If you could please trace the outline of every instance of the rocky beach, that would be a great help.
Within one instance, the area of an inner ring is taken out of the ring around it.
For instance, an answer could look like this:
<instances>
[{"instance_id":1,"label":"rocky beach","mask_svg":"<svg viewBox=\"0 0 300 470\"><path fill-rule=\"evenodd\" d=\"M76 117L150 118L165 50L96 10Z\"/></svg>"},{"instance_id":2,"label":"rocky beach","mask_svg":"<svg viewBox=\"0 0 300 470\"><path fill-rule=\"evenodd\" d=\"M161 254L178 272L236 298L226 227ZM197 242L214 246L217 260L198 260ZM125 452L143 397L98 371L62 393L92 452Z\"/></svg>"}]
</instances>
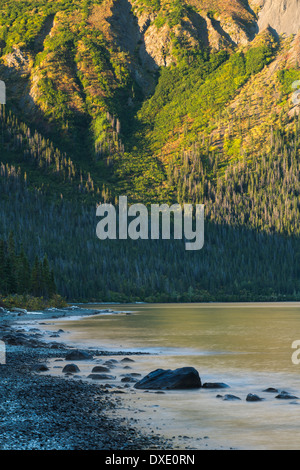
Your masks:
<instances>
[{"instance_id":1,"label":"rocky beach","mask_svg":"<svg viewBox=\"0 0 300 470\"><path fill-rule=\"evenodd\" d=\"M0 450L132 450L171 449L171 442L149 432L142 433L133 426L129 420L117 416L113 418L107 414L120 406L122 393L126 393L126 383L121 387L113 387L85 381L67 372L54 376L49 373L48 363L57 361L71 353L74 355L75 350L62 343L49 339L45 341L37 326L24 328L24 321L30 323L37 320L37 313L29 313L19 310L9 313L2 309L0 320L0 340L5 344L6 361L0 365L0 410L1 414L0 435ZM89 315L97 313L90 310L78 309L66 309L59 311L53 310L44 312L38 316L38 321L72 315ZM108 355L107 351L82 351L83 356L91 357L96 361Z\"/></svg>"},{"instance_id":2,"label":"rocky beach","mask_svg":"<svg viewBox=\"0 0 300 470\"><path fill-rule=\"evenodd\" d=\"M299 381L292 375L275 373L271 376L241 365L243 360L252 361L264 356L218 352L209 355L204 344L195 355L181 347L186 336L193 345L193 338L197 341L199 337L180 330L183 342L176 338L177 349L159 349L153 339L159 329L147 330L148 318L164 321L165 328L176 325L176 317L181 321L182 312L194 319L194 308L161 306L155 310L153 306L111 306L105 310L104 305L82 305L31 312L22 309L0 310L0 437L0 450L77 450L136 451L144 450L169 451L219 450L257 448L295 448L298 440L290 441L290 433L282 434L280 429L290 423L290 430L298 425L294 409L299 403ZM212 319L211 308L221 309L224 317L229 313L233 323L237 310L233 306L196 309L200 332L201 318ZM227 368L230 362L240 367L238 371ZM147 331L147 336L137 341L141 331ZM259 317L268 323L268 315ZM160 341L164 344L165 330Z\"/></svg>"}]
</instances>

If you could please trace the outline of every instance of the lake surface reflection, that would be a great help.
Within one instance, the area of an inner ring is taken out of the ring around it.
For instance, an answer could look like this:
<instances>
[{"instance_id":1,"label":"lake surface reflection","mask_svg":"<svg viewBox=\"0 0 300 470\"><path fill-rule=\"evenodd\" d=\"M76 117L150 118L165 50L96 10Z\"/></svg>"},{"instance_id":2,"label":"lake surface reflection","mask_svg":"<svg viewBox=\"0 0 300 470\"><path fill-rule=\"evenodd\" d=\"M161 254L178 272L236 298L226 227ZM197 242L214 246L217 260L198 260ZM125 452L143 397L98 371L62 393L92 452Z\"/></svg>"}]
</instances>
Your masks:
<instances>
[{"instance_id":1,"label":"lake surface reflection","mask_svg":"<svg viewBox=\"0 0 300 470\"><path fill-rule=\"evenodd\" d=\"M298 449L300 445L300 400L283 401L276 399L274 394L264 393L264 389L271 387L290 392L300 398L300 366L292 364L292 343L300 338L300 303L283 303L277 304L171 304L111 305L107 307L121 313L115 315L104 315L74 320L59 321L59 327L69 332L64 339L74 344L101 349L147 352L152 354L138 357L132 367L134 372L145 374L157 368L172 368L191 366L197 369L203 382L224 382L231 386L229 390L201 390L185 392L168 392L164 395L157 395L136 391L133 396L124 398L132 406L138 405L140 409L144 407L144 417L139 417L142 426L151 425L168 437L185 435L191 448L199 448L208 442L209 448L278 449ZM215 395L232 393L242 399L238 402L226 402ZM264 402L250 403L245 401L247 393L255 393L264 398ZM159 407L159 417L153 415L154 407ZM91 305L91 309L106 307L102 305ZM207 435L210 439L204 440Z\"/></svg>"}]
</instances>

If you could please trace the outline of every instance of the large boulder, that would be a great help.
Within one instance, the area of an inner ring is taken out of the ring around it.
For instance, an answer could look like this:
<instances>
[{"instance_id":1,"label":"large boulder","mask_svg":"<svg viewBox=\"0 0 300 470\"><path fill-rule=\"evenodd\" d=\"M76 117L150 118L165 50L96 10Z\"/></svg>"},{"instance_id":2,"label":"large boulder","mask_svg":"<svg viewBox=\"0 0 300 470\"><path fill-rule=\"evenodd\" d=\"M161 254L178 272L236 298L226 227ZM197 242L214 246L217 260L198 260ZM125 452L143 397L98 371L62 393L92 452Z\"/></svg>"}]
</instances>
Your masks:
<instances>
[{"instance_id":1,"label":"large boulder","mask_svg":"<svg viewBox=\"0 0 300 470\"><path fill-rule=\"evenodd\" d=\"M76 364L69 364L65 366L62 371L64 373L76 373L80 372L80 370Z\"/></svg>"},{"instance_id":2,"label":"large boulder","mask_svg":"<svg viewBox=\"0 0 300 470\"><path fill-rule=\"evenodd\" d=\"M137 389L162 390L191 389L201 388L201 380L199 374L197 370L191 367L185 367L174 370L168 370L158 369L152 372L136 383L134 387Z\"/></svg>"}]
</instances>

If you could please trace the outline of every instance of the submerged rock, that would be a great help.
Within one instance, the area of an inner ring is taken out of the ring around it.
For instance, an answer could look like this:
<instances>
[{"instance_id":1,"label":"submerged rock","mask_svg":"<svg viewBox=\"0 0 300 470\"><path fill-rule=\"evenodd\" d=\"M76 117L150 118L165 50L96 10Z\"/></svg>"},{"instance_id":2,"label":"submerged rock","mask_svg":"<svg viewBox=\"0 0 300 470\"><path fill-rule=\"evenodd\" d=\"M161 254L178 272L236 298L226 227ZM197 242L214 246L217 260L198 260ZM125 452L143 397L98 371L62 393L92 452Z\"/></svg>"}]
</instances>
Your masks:
<instances>
[{"instance_id":1,"label":"submerged rock","mask_svg":"<svg viewBox=\"0 0 300 470\"><path fill-rule=\"evenodd\" d=\"M121 382L126 383L136 383L137 381L138 380L132 377L123 377L121 380Z\"/></svg>"},{"instance_id":2,"label":"submerged rock","mask_svg":"<svg viewBox=\"0 0 300 470\"><path fill-rule=\"evenodd\" d=\"M106 361L102 364L105 366L107 366L111 368L117 367L116 366L118 363L118 361L113 359L111 359Z\"/></svg>"},{"instance_id":3,"label":"submerged rock","mask_svg":"<svg viewBox=\"0 0 300 470\"><path fill-rule=\"evenodd\" d=\"M158 369L150 373L137 383L133 386L137 389L164 390L187 389L193 389L201 387L201 380L199 374L197 370L191 367L187 367L174 370L168 370Z\"/></svg>"},{"instance_id":4,"label":"submerged rock","mask_svg":"<svg viewBox=\"0 0 300 470\"><path fill-rule=\"evenodd\" d=\"M298 397L293 395L288 392L284 391L282 391L282 392L274 398L284 400L293 399L298 399Z\"/></svg>"},{"instance_id":5,"label":"submerged rock","mask_svg":"<svg viewBox=\"0 0 300 470\"><path fill-rule=\"evenodd\" d=\"M268 388L264 390L263 391L263 392L268 393L279 393L279 390L278 390L274 388Z\"/></svg>"},{"instance_id":6,"label":"submerged rock","mask_svg":"<svg viewBox=\"0 0 300 470\"><path fill-rule=\"evenodd\" d=\"M223 401L240 401L242 400L238 397L233 395L228 394L223 397Z\"/></svg>"},{"instance_id":7,"label":"submerged rock","mask_svg":"<svg viewBox=\"0 0 300 470\"><path fill-rule=\"evenodd\" d=\"M93 358L93 355L90 353L86 351L78 350L73 350L66 355L65 359L68 360L88 360Z\"/></svg>"},{"instance_id":8,"label":"submerged rock","mask_svg":"<svg viewBox=\"0 0 300 470\"><path fill-rule=\"evenodd\" d=\"M121 377L136 377L134 378L138 377L141 377L141 374L139 373L128 373L126 374L121 374Z\"/></svg>"},{"instance_id":9,"label":"submerged rock","mask_svg":"<svg viewBox=\"0 0 300 470\"><path fill-rule=\"evenodd\" d=\"M255 394L248 394L247 398L246 399L247 402L256 402L263 401L263 398L261 398Z\"/></svg>"},{"instance_id":10,"label":"submerged rock","mask_svg":"<svg viewBox=\"0 0 300 470\"><path fill-rule=\"evenodd\" d=\"M107 374L91 374L87 377L93 380L115 380L116 378L117 377L113 376Z\"/></svg>"},{"instance_id":11,"label":"submerged rock","mask_svg":"<svg viewBox=\"0 0 300 470\"><path fill-rule=\"evenodd\" d=\"M106 372L110 372L110 369L108 367L102 366L96 366L92 369L92 373Z\"/></svg>"},{"instance_id":12,"label":"submerged rock","mask_svg":"<svg viewBox=\"0 0 300 470\"><path fill-rule=\"evenodd\" d=\"M228 385L224 383L204 383L203 386L203 388L208 389L221 389L230 388L229 385Z\"/></svg>"}]
</instances>

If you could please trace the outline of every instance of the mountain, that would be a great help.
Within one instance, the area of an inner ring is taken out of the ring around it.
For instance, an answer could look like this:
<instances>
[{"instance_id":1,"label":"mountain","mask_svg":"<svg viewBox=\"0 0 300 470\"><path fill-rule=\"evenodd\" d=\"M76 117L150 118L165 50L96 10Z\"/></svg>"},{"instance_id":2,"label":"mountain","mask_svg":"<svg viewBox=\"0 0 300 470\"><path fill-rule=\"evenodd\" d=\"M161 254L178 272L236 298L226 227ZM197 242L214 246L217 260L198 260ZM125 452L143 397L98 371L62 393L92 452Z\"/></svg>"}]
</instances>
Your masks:
<instances>
[{"instance_id":1,"label":"mountain","mask_svg":"<svg viewBox=\"0 0 300 470\"><path fill-rule=\"evenodd\" d=\"M58 290L69 298L92 299L191 299L195 300L297 298L300 289L297 269L300 201L299 108L297 90L300 54L299 0L172 0L25 0L2 0L0 7L0 79L5 81L7 89L7 105L1 108L0 178L3 214L0 235L4 238L22 222L17 231L29 257L47 255L58 280ZM156 247L157 264L153 263L151 250L142 244L126 252L125 283L111 260L122 258L122 245L100 249L94 234L94 208L100 201L114 202L125 193L131 201L147 203L162 202L183 202L204 203L211 236L207 238L206 252L195 260L187 256L183 265L179 263L182 247L172 243L165 261L165 245ZM24 212L18 220L18 208L21 201ZM272 259L272 244L277 247L277 257ZM260 251L256 246L261 235L264 241ZM78 285L81 278L88 279L83 287ZM269 269L260 265L259 259L264 259ZM251 256L256 261L244 266ZM220 273L220 256L224 262ZM178 280L185 271L185 280ZM93 260L88 267L85 259Z\"/></svg>"},{"instance_id":2,"label":"mountain","mask_svg":"<svg viewBox=\"0 0 300 470\"><path fill-rule=\"evenodd\" d=\"M283 34L290 35L299 33L300 15L300 4L299 0L253 0L250 4L253 8L257 8L259 12L258 15L258 24L259 30L263 30L270 25L278 34Z\"/></svg>"}]
</instances>

